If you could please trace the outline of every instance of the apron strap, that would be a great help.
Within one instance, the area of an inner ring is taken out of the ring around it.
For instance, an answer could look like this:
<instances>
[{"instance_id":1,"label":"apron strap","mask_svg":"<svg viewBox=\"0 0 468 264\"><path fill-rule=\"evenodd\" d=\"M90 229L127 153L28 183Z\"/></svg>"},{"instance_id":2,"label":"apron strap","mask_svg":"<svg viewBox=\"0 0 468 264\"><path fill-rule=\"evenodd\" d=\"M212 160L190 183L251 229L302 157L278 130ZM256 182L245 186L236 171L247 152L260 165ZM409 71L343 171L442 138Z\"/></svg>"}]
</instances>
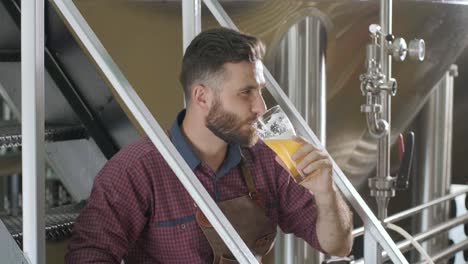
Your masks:
<instances>
[{"instance_id":1,"label":"apron strap","mask_svg":"<svg viewBox=\"0 0 468 264\"><path fill-rule=\"evenodd\" d=\"M252 174L251 173L247 166L245 159L242 156L240 163L242 174L242 178L243 176L244 180L246 183L249 193L250 196L255 195L257 194L257 190L256 190Z\"/></svg>"}]
</instances>

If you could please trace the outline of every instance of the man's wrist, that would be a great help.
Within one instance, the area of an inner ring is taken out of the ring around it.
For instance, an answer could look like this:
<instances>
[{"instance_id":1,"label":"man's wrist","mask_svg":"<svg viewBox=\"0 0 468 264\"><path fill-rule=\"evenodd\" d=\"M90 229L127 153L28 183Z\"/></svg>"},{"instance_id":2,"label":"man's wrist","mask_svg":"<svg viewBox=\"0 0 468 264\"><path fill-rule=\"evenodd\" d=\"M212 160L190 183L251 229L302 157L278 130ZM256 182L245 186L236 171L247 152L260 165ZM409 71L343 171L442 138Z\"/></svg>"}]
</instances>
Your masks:
<instances>
[{"instance_id":1,"label":"man's wrist","mask_svg":"<svg viewBox=\"0 0 468 264\"><path fill-rule=\"evenodd\" d=\"M332 187L329 190L325 191L319 191L315 192L311 191L313 194L317 203L324 204L334 204L336 203L337 195L338 194L336 189Z\"/></svg>"}]
</instances>

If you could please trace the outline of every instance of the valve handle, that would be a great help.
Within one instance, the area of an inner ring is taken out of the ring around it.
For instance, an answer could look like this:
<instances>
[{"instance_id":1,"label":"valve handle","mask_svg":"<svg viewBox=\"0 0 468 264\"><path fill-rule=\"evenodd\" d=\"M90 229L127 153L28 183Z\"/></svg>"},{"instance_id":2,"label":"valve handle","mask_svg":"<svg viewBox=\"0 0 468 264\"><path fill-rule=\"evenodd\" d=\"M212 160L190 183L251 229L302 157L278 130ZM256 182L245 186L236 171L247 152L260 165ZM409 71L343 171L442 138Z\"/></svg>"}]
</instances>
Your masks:
<instances>
[{"instance_id":1,"label":"valve handle","mask_svg":"<svg viewBox=\"0 0 468 264\"><path fill-rule=\"evenodd\" d=\"M377 24L371 24L369 27L369 32L374 35L377 35L381 33L381 26Z\"/></svg>"},{"instance_id":2,"label":"valve handle","mask_svg":"<svg viewBox=\"0 0 468 264\"><path fill-rule=\"evenodd\" d=\"M401 161L402 162L405 150L405 148L403 134L400 133L398 136L398 141L397 139L398 145L399 155L400 163L401 165Z\"/></svg>"},{"instance_id":3,"label":"valve handle","mask_svg":"<svg viewBox=\"0 0 468 264\"><path fill-rule=\"evenodd\" d=\"M396 190L404 190L408 188L409 184L409 175L411 170L412 162L414 151L415 137L414 132L410 131L412 132L407 132L404 136L400 133L398 141L400 153L400 158L401 162L398 174L396 178Z\"/></svg>"}]
</instances>

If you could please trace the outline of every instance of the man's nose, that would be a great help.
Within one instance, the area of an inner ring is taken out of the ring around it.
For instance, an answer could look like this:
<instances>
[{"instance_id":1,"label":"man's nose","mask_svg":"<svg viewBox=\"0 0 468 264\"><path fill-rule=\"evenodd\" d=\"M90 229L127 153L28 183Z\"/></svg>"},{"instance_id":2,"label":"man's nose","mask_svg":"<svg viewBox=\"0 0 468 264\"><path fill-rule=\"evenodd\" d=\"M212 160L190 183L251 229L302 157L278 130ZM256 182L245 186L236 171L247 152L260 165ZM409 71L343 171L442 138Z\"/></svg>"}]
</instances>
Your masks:
<instances>
[{"instance_id":1,"label":"man's nose","mask_svg":"<svg viewBox=\"0 0 468 264\"><path fill-rule=\"evenodd\" d=\"M254 103L252 111L258 116L261 116L266 110L266 105L262 95L260 94L258 94Z\"/></svg>"}]
</instances>

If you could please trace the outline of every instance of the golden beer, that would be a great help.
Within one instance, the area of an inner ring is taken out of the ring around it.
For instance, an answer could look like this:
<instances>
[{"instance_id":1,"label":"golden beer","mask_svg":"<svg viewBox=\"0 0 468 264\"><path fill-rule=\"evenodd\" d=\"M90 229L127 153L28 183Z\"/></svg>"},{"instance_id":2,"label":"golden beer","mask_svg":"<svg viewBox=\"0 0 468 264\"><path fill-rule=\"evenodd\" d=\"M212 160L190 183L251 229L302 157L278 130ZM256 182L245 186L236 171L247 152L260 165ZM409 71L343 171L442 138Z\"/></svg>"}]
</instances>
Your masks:
<instances>
[{"instance_id":1,"label":"golden beer","mask_svg":"<svg viewBox=\"0 0 468 264\"><path fill-rule=\"evenodd\" d=\"M293 177L297 182L301 182L303 178L303 175L299 175L299 173L295 167L296 162L291 159L291 156L303 145L291 139L285 139L272 138L268 139L264 139L265 144L273 150L277 154L287 167Z\"/></svg>"}]
</instances>

